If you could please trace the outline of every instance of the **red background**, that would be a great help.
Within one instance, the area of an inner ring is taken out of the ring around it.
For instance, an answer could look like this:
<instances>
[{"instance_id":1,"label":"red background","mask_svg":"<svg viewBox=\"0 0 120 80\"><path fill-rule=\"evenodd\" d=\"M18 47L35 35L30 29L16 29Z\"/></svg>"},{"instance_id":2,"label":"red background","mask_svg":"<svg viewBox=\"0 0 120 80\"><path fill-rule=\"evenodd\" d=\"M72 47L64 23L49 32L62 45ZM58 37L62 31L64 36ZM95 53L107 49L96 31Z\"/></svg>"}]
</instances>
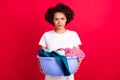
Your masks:
<instances>
[{"instance_id":1,"label":"red background","mask_svg":"<svg viewBox=\"0 0 120 80\"><path fill-rule=\"evenodd\" d=\"M58 0L5 0L0 0L0 80L43 80L44 76L39 70L36 56L39 48L40 48L38 44L40 38L42 34L46 31L53 29L53 27L48 23L44 20L44 14L48 7L53 6L58 2L62 2L68 5L74 10L76 15L75 16L74 20L66 27L70 29L77 31L81 39L82 43L81 49L83 49L86 54L86 57L82 63L78 71L75 75L75 79L78 80L120 80L120 64L119 60L120 52L120 29L120 11L119 0Z\"/></svg>"}]
</instances>

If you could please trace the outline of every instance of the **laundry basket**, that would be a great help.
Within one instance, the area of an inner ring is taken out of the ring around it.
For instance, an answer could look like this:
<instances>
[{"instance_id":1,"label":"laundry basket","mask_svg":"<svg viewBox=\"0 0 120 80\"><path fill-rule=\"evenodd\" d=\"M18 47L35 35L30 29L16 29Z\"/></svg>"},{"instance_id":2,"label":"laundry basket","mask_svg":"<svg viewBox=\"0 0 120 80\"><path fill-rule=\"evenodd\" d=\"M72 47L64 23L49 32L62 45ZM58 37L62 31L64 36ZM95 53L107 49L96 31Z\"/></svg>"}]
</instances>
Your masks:
<instances>
[{"instance_id":1,"label":"laundry basket","mask_svg":"<svg viewBox=\"0 0 120 80\"><path fill-rule=\"evenodd\" d=\"M64 75L63 71L59 65L54 57L41 57L37 56L37 57L40 61L40 65L42 69L43 72L48 75L59 76L63 76ZM73 56L75 57L67 57L68 64L70 73L73 74L75 73L76 69L76 68L78 65L78 63L77 56Z\"/></svg>"}]
</instances>

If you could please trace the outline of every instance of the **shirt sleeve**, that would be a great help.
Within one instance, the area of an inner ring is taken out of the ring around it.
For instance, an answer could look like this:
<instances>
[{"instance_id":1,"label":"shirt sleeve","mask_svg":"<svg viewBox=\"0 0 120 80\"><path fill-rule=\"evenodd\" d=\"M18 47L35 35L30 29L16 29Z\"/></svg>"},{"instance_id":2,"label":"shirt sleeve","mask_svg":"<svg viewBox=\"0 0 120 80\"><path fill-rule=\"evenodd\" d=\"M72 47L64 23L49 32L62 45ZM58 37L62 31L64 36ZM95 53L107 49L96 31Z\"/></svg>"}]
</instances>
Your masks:
<instances>
[{"instance_id":1,"label":"shirt sleeve","mask_svg":"<svg viewBox=\"0 0 120 80\"><path fill-rule=\"evenodd\" d=\"M73 46L75 47L82 44L80 38L77 33L76 31L74 34L73 40L74 38L74 45Z\"/></svg>"},{"instance_id":2,"label":"shirt sleeve","mask_svg":"<svg viewBox=\"0 0 120 80\"><path fill-rule=\"evenodd\" d=\"M38 44L42 46L46 47L46 42L45 33L44 33L41 38Z\"/></svg>"}]
</instances>

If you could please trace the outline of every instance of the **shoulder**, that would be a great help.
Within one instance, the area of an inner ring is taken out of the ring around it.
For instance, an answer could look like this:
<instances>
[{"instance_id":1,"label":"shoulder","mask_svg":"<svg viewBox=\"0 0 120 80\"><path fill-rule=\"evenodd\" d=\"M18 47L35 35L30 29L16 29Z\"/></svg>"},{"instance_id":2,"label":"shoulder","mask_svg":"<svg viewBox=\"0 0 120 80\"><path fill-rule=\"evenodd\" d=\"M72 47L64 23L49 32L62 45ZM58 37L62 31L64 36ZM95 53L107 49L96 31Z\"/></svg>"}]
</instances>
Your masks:
<instances>
[{"instance_id":1,"label":"shoulder","mask_svg":"<svg viewBox=\"0 0 120 80\"><path fill-rule=\"evenodd\" d=\"M68 34L75 39L75 38L79 38L79 36L77 32L72 30L68 30Z\"/></svg>"},{"instance_id":2,"label":"shoulder","mask_svg":"<svg viewBox=\"0 0 120 80\"><path fill-rule=\"evenodd\" d=\"M53 30L48 31L44 32L43 36L44 34L44 36L51 35L53 32Z\"/></svg>"},{"instance_id":3,"label":"shoulder","mask_svg":"<svg viewBox=\"0 0 120 80\"><path fill-rule=\"evenodd\" d=\"M67 29L68 33L73 34L77 34L77 32L72 30L68 30Z\"/></svg>"}]
</instances>

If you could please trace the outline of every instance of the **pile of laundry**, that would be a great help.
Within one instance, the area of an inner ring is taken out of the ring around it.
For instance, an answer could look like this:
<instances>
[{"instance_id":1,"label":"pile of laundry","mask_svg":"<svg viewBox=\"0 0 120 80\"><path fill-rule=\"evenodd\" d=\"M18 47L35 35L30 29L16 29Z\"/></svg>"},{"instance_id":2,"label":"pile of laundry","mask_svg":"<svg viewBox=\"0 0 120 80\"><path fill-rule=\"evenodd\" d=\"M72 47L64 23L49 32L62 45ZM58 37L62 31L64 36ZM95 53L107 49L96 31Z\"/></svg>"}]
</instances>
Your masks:
<instances>
[{"instance_id":1,"label":"pile of laundry","mask_svg":"<svg viewBox=\"0 0 120 80\"><path fill-rule=\"evenodd\" d=\"M45 49L47 50L40 48L38 54L39 57L54 57L57 61L57 62L61 68L64 74L64 76L67 76L71 74L70 69L69 71L69 66L67 61L67 57L72 57L76 56L83 59L85 56L84 52L80 49L76 48L72 48L71 50L71 48L67 48L63 49L64 48L57 49L56 51L49 49Z\"/></svg>"},{"instance_id":2,"label":"pile of laundry","mask_svg":"<svg viewBox=\"0 0 120 80\"><path fill-rule=\"evenodd\" d=\"M56 52L61 55L68 57L71 57L76 56L81 58L85 58L85 54L81 49L77 48L64 48L66 49L61 48L59 49L57 49Z\"/></svg>"}]
</instances>

